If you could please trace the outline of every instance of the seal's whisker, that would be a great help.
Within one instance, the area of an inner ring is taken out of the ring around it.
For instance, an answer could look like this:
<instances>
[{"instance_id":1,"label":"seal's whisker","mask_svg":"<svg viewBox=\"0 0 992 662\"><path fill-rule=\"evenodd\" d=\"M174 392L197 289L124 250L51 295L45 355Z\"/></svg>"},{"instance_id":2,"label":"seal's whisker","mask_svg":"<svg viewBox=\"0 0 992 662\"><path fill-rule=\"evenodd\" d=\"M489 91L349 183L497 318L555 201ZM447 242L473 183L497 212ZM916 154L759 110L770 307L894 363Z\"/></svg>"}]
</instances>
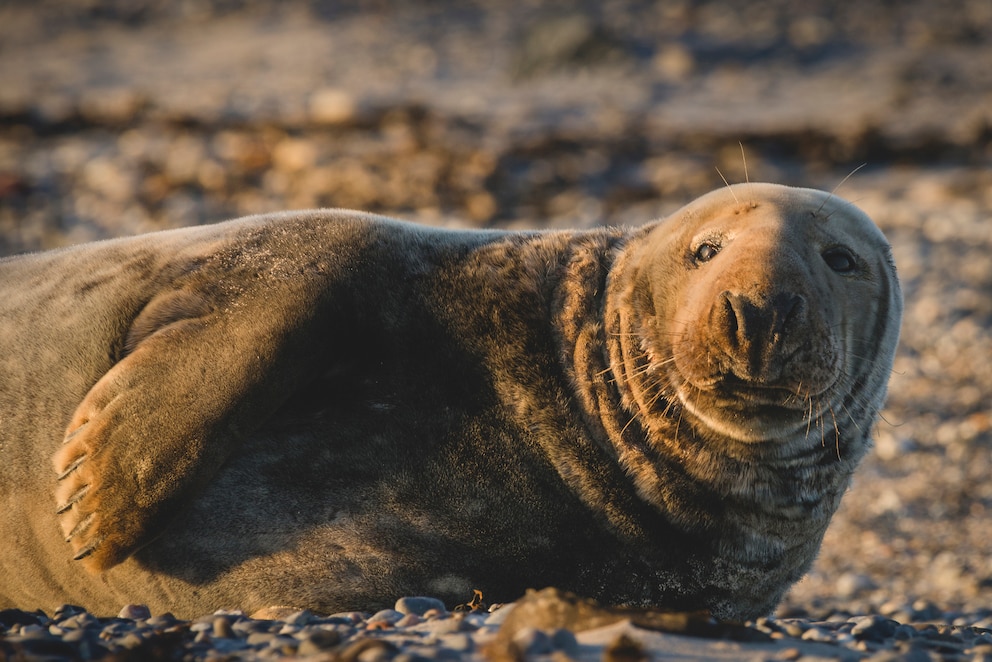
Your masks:
<instances>
[{"instance_id":1,"label":"seal's whisker","mask_svg":"<svg viewBox=\"0 0 992 662\"><path fill-rule=\"evenodd\" d=\"M841 180L831 191L828 195L821 203L814 213L814 215L820 214L820 212L828 201L833 198L837 190L850 178L861 169L867 166L867 162L856 167ZM827 218L829 218L828 214Z\"/></svg>"},{"instance_id":2,"label":"seal's whisker","mask_svg":"<svg viewBox=\"0 0 992 662\"><path fill-rule=\"evenodd\" d=\"M841 460L840 441L841 436L839 428L835 414L833 408L828 406L827 408L831 415L834 429L835 433L835 448L838 460Z\"/></svg>"},{"instance_id":3,"label":"seal's whisker","mask_svg":"<svg viewBox=\"0 0 992 662\"><path fill-rule=\"evenodd\" d=\"M823 410L818 408L819 410L817 414L817 421L820 432L821 442L821 448L826 448L825 441L825 426L823 418Z\"/></svg>"},{"instance_id":4,"label":"seal's whisker","mask_svg":"<svg viewBox=\"0 0 992 662\"><path fill-rule=\"evenodd\" d=\"M748 186L749 199L748 203L748 207L753 209L757 206L754 200L753 187L750 182L746 158L746 154L742 142L739 141L745 177L745 181Z\"/></svg>"},{"instance_id":5,"label":"seal's whisker","mask_svg":"<svg viewBox=\"0 0 992 662\"><path fill-rule=\"evenodd\" d=\"M858 432L863 432L862 428L856 419L848 409L846 405L842 401L841 405L848 417L851 421L854 426L860 431Z\"/></svg>"},{"instance_id":6,"label":"seal's whisker","mask_svg":"<svg viewBox=\"0 0 992 662\"><path fill-rule=\"evenodd\" d=\"M850 207L855 208L858 202L859 202L864 198L857 198L852 200L839 199L842 203L838 208L824 216L824 220L829 220L833 214L839 211L845 207Z\"/></svg>"},{"instance_id":7,"label":"seal's whisker","mask_svg":"<svg viewBox=\"0 0 992 662\"><path fill-rule=\"evenodd\" d=\"M735 201L739 206L740 202L736 195L733 188L718 167L715 167L716 170L725 184L727 188L731 193Z\"/></svg>"}]
</instances>

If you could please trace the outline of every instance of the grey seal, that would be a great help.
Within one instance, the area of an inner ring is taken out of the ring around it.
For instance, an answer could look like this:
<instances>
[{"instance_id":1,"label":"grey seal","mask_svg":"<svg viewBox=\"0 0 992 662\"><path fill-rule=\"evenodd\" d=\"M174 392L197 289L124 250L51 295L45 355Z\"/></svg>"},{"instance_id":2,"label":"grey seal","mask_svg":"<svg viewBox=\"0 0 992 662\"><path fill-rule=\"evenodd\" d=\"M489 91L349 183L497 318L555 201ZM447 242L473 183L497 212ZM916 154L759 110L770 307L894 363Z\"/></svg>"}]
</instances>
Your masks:
<instances>
[{"instance_id":1,"label":"grey seal","mask_svg":"<svg viewBox=\"0 0 992 662\"><path fill-rule=\"evenodd\" d=\"M528 588L550 585L604 602L710 612L721 618L744 619L767 613L811 565L827 525L867 448L872 425L884 399L901 317L901 295L888 243L870 219L852 205L824 192L752 183L714 191L659 222L633 229L527 232L443 230L342 210L288 212L89 244L0 260L0 492L0 601L33 609L70 602L108 613L131 601L187 617L219 609L290 605L322 612L379 608L401 595L433 594L454 604L478 587L490 601L513 601Z\"/></svg>"}]
</instances>

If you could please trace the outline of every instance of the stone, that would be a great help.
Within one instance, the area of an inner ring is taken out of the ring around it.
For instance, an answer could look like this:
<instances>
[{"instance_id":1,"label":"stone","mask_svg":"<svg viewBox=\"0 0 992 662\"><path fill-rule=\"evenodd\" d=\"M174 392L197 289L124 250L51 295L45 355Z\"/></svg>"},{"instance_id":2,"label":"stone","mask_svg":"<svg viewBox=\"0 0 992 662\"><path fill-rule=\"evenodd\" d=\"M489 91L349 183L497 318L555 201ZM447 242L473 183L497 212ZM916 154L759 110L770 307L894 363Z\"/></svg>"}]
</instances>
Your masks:
<instances>
[{"instance_id":1,"label":"stone","mask_svg":"<svg viewBox=\"0 0 992 662\"><path fill-rule=\"evenodd\" d=\"M394 607L395 611L405 614L414 614L418 616L424 616L429 610L435 610L441 613L446 611L445 604L437 598L420 596L409 596L398 599Z\"/></svg>"},{"instance_id":2,"label":"stone","mask_svg":"<svg viewBox=\"0 0 992 662\"><path fill-rule=\"evenodd\" d=\"M148 607L144 605L130 604L123 607L119 613L118 618L134 620L143 620L151 617L151 613Z\"/></svg>"},{"instance_id":3,"label":"stone","mask_svg":"<svg viewBox=\"0 0 992 662\"><path fill-rule=\"evenodd\" d=\"M344 90L333 88L326 88L314 92L311 96L309 102L309 116L313 122L326 125L336 125L348 123L356 117L357 111L357 103L353 96Z\"/></svg>"}]
</instances>

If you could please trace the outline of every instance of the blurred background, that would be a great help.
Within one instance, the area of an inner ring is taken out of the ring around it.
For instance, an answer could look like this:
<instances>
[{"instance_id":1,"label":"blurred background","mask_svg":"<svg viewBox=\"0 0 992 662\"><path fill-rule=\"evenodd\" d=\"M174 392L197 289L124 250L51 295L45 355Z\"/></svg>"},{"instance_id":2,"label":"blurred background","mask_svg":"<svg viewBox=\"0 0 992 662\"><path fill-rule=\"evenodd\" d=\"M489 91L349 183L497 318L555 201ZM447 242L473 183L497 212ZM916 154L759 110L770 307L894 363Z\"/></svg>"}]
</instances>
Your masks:
<instances>
[{"instance_id":1,"label":"blurred background","mask_svg":"<svg viewBox=\"0 0 992 662\"><path fill-rule=\"evenodd\" d=\"M325 0L0 0L0 256L109 237L210 222L264 211L321 206L358 208L449 227L579 227L645 223L728 181L768 181L833 190L862 207L890 236L902 278L908 310L887 409L876 433L876 451L858 475L812 573L791 593L782 613L880 610L906 620L949 608L992 618L992 42L992 2L972 1L705 0L564 2Z\"/></svg>"}]
</instances>

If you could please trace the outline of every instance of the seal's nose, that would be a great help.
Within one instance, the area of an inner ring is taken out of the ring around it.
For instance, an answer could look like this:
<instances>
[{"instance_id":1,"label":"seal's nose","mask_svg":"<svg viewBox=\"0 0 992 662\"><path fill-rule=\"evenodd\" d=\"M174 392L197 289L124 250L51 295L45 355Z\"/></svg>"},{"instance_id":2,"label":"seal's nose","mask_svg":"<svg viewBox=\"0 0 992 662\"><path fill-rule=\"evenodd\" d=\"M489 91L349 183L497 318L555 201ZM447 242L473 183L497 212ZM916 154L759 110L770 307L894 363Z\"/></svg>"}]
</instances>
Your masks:
<instances>
[{"instance_id":1,"label":"seal's nose","mask_svg":"<svg viewBox=\"0 0 992 662\"><path fill-rule=\"evenodd\" d=\"M770 296L753 296L727 290L719 294L717 322L722 326L722 334L727 344L729 354L735 358L738 365L747 367L740 376L753 378L767 372L770 367L781 359L786 346L800 333L807 313L807 304L805 298L792 292L778 292Z\"/></svg>"},{"instance_id":2,"label":"seal's nose","mask_svg":"<svg viewBox=\"0 0 992 662\"><path fill-rule=\"evenodd\" d=\"M725 307L726 331L730 342L740 344L744 339L763 337L766 342L777 342L797 324L805 314L805 300L802 296L789 292L780 292L771 297L755 298L725 290L721 295Z\"/></svg>"}]
</instances>

